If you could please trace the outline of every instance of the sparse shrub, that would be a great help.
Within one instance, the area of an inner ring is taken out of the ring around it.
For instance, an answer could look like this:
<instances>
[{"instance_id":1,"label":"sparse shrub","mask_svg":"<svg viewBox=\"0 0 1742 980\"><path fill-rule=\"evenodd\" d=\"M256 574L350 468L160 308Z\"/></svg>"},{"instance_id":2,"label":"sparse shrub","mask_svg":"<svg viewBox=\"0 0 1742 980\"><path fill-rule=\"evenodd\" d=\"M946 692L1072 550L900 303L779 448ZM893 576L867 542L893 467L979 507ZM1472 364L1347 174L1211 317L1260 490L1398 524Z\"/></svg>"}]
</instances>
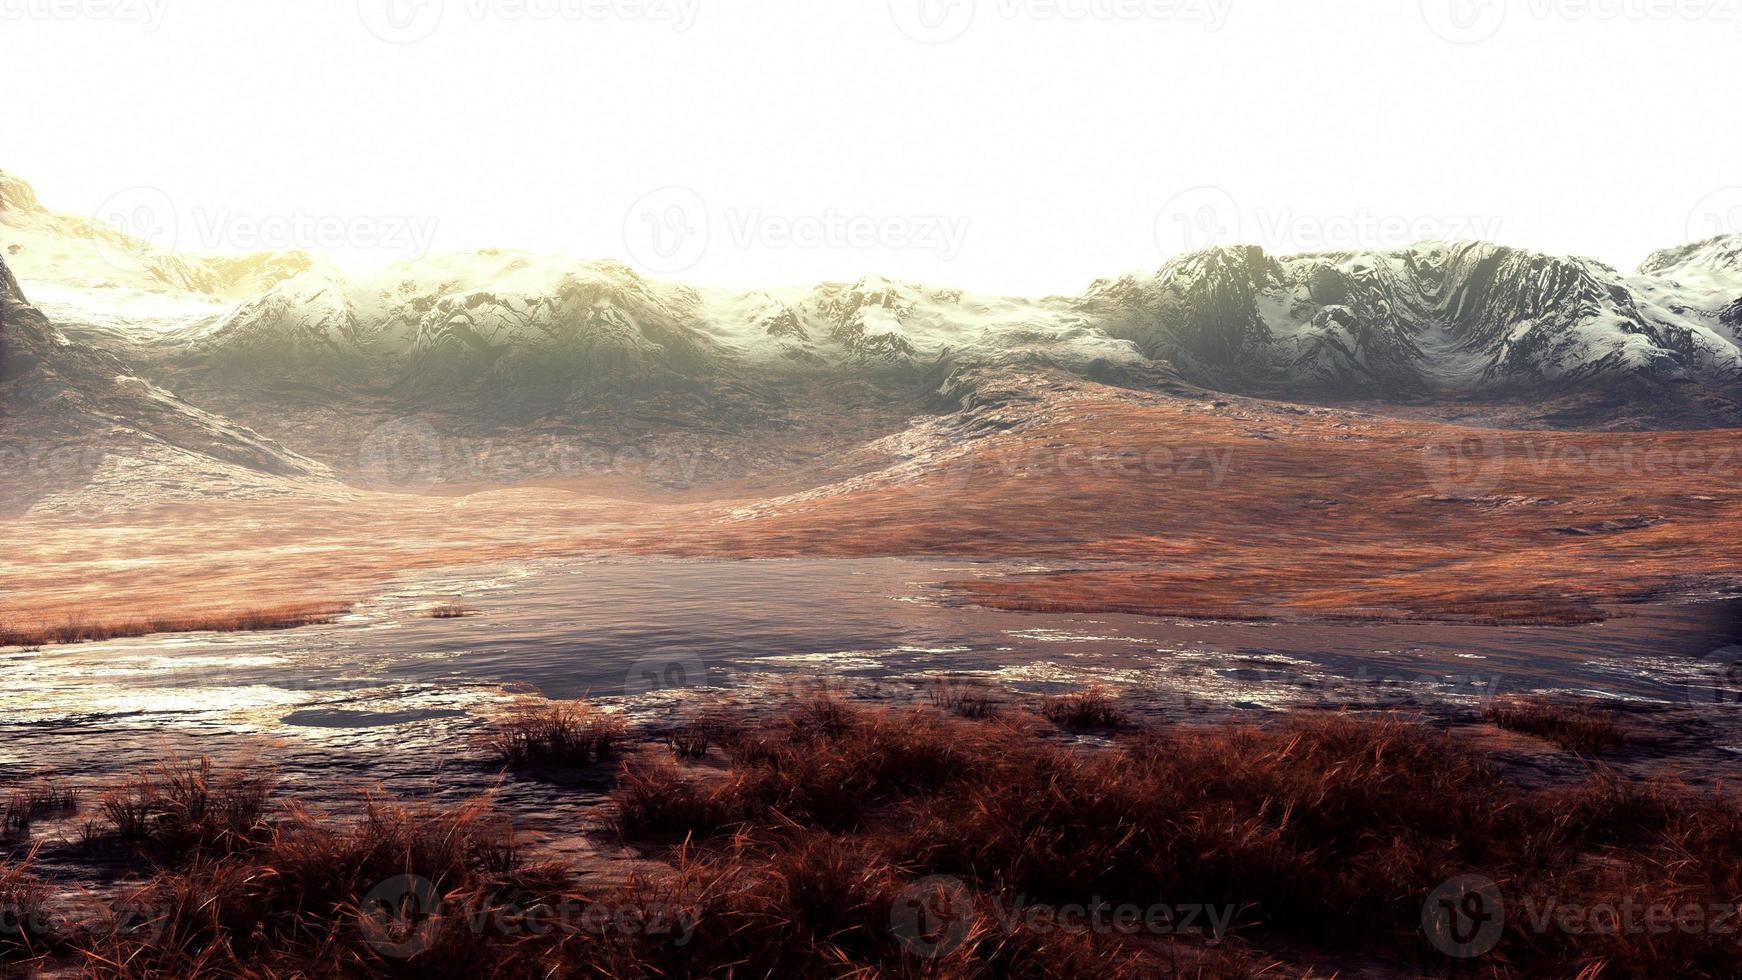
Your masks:
<instances>
[{"instance_id":1,"label":"sparse shrub","mask_svg":"<svg viewBox=\"0 0 1742 980\"><path fill-rule=\"evenodd\" d=\"M522 704L482 740L485 747L509 768L520 769L542 766L582 768L617 757L628 726L621 717L605 713L583 703L541 703Z\"/></svg>"},{"instance_id":2,"label":"sparse shrub","mask_svg":"<svg viewBox=\"0 0 1742 980\"><path fill-rule=\"evenodd\" d=\"M712 718L695 718L668 727L663 734L665 743L675 756L681 759L695 760L705 758L709 749L721 739L727 727L721 720Z\"/></svg>"},{"instance_id":3,"label":"sparse shrub","mask_svg":"<svg viewBox=\"0 0 1742 980\"><path fill-rule=\"evenodd\" d=\"M934 680L930 693L930 701L935 708L969 720L989 720L999 716L1002 702L984 687L960 684L941 677Z\"/></svg>"},{"instance_id":4,"label":"sparse shrub","mask_svg":"<svg viewBox=\"0 0 1742 980\"><path fill-rule=\"evenodd\" d=\"M1083 691L1045 699L1042 708L1042 715L1061 728L1073 730L1085 730L1117 728L1125 723L1125 716L1118 708L1115 699L1101 688L1093 687Z\"/></svg>"},{"instance_id":5,"label":"sparse shrub","mask_svg":"<svg viewBox=\"0 0 1742 980\"><path fill-rule=\"evenodd\" d=\"M429 617L435 619L457 619L470 617L475 614L473 610L467 608L454 601L433 606L428 612Z\"/></svg>"},{"instance_id":6,"label":"sparse shrub","mask_svg":"<svg viewBox=\"0 0 1742 980\"><path fill-rule=\"evenodd\" d=\"M706 790L666 760L636 759L623 765L611 797L614 807L614 825L624 836L641 838L670 834L688 835L699 831L706 832L730 823L734 816L728 811L729 803L715 792Z\"/></svg>"},{"instance_id":7,"label":"sparse shrub","mask_svg":"<svg viewBox=\"0 0 1742 980\"><path fill-rule=\"evenodd\" d=\"M253 844L264 831L263 820L272 786L272 779L240 770L218 770L208 758L196 762L166 761L145 774L119 784L103 794L98 808L116 835L166 855L209 849L227 852Z\"/></svg>"},{"instance_id":8,"label":"sparse shrub","mask_svg":"<svg viewBox=\"0 0 1742 980\"><path fill-rule=\"evenodd\" d=\"M78 791L50 780L35 783L13 791L0 811L0 830L10 834L25 833L38 817L76 812L78 805Z\"/></svg>"},{"instance_id":9,"label":"sparse shrub","mask_svg":"<svg viewBox=\"0 0 1742 980\"><path fill-rule=\"evenodd\" d=\"M1621 746L1626 742L1626 733L1612 713L1588 702L1537 697L1499 699L1485 708L1484 717L1499 727L1546 740L1570 752L1592 754Z\"/></svg>"}]
</instances>

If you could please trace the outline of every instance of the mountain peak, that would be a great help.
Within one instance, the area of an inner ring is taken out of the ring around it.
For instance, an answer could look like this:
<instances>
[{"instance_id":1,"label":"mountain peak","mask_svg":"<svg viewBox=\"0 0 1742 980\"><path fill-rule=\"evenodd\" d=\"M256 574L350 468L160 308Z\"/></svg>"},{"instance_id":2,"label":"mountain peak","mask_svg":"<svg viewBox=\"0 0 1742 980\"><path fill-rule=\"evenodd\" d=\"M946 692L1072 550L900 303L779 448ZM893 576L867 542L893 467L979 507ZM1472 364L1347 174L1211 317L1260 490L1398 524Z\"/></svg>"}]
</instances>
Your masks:
<instances>
[{"instance_id":1,"label":"mountain peak","mask_svg":"<svg viewBox=\"0 0 1742 980\"><path fill-rule=\"evenodd\" d=\"M1639 266L1639 275L1665 275L1689 271L1742 273L1742 233L1733 233L1654 252Z\"/></svg>"},{"instance_id":2,"label":"mountain peak","mask_svg":"<svg viewBox=\"0 0 1742 980\"><path fill-rule=\"evenodd\" d=\"M22 179L4 170L0 170L0 212L11 210L30 212L41 210L41 206L31 185Z\"/></svg>"}]
</instances>

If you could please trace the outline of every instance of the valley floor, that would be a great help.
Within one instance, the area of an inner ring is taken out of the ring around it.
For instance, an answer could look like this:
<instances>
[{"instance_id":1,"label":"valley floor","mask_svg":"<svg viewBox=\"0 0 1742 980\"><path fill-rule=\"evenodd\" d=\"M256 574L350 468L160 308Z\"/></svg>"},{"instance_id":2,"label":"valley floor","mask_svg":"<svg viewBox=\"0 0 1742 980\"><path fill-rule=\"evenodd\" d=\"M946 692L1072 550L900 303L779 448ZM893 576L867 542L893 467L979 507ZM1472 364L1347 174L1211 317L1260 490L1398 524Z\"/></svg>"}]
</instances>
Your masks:
<instances>
[{"instance_id":1,"label":"valley floor","mask_svg":"<svg viewBox=\"0 0 1742 980\"><path fill-rule=\"evenodd\" d=\"M1593 621L1632 601L1730 596L1741 590L1742 440L1735 431L1583 433L1474 429L1230 397L1196 398L1134 392L1070 379L1003 376L987 382L980 409L949 425L927 421L875 447L883 460L860 475L807 489L671 496L625 481L578 480L452 496L361 493L351 500L278 500L173 504L89 515L35 514L5 520L0 621L14 628L111 619L172 618L296 605L346 603L406 571L504 559L610 554L699 557L940 556L1036 560L1074 568L963 583L963 598L1001 608L1123 612L1204 618L1413 620L1561 624ZM764 480L765 484L806 487L802 472Z\"/></svg>"}]
</instances>

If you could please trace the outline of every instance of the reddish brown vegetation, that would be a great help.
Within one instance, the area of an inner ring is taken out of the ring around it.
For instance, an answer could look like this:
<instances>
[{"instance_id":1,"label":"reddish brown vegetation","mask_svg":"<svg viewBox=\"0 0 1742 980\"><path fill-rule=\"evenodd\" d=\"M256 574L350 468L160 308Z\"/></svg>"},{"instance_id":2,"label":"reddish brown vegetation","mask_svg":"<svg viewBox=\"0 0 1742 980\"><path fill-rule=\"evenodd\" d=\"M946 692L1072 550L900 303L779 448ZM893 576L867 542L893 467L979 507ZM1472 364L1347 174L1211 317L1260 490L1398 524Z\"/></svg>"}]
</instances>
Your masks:
<instances>
[{"instance_id":1,"label":"reddish brown vegetation","mask_svg":"<svg viewBox=\"0 0 1742 980\"><path fill-rule=\"evenodd\" d=\"M1626 741L1626 732L1612 712L1589 702L1539 697L1502 699L1484 708L1484 717L1501 728L1544 739L1568 751L1590 754L1622 746Z\"/></svg>"},{"instance_id":2,"label":"reddish brown vegetation","mask_svg":"<svg viewBox=\"0 0 1742 980\"><path fill-rule=\"evenodd\" d=\"M328 622L349 610L348 606L326 605L290 605L250 611L105 620L97 621L74 615L59 623L24 627L0 625L0 647L39 647L48 645L71 644L166 633L195 632L236 632L281 630Z\"/></svg>"},{"instance_id":3,"label":"reddish brown vegetation","mask_svg":"<svg viewBox=\"0 0 1742 980\"><path fill-rule=\"evenodd\" d=\"M150 771L112 787L102 795L98 808L114 834L156 855L176 855L195 851L228 853L246 847L266 831L263 822L272 785L271 779L241 769L217 770L208 759L195 762L165 761Z\"/></svg>"},{"instance_id":4,"label":"reddish brown vegetation","mask_svg":"<svg viewBox=\"0 0 1742 980\"><path fill-rule=\"evenodd\" d=\"M601 712L589 705L577 702L565 703L528 702L519 706L482 739L483 745L509 768L526 768L540 766L580 768L611 759L616 755L628 727L622 718Z\"/></svg>"},{"instance_id":5,"label":"reddish brown vegetation","mask_svg":"<svg viewBox=\"0 0 1742 980\"><path fill-rule=\"evenodd\" d=\"M976 442L969 457L902 479L876 480L746 518L744 505L762 498L742 488L719 491L720 504L686 499L622 501L528 489L465 498L371 498L357 505L228 503L131 515L112 525L33 518L8 522L12 619L37 622L80 608L96 618L127 618L131 609L172 609L191 596L241 609L289 595L344 598L408 570L506 558L616 552L751 556L967 555L1045 560L1096 558L1103 569L959 583L975 601L1016 609L1101 610L1216 618L1316 617L1564 624L1600 619L1605 602L1673 587L1691 570L1717 578L1742 576L1742 553L1726 544L1742 535L1736 432L1496 432L1242 399L1141 394L1058 377L1033 382L1049 390L1020 429ZM1484 446L1466 478L1434 461L1462 440ZM288 535L307 547L283 549Z\"/></svg>"},{"instance_id":6,"label":"reddish brown vegetation","mask_svg":"<svg viewBox=\"0 0 1742 980\"><path fill-rule=\"evenodd\" d=\"M1116 699L1102 688L1090 688L1083 691L1047 698L1040 711L1048 720L1065 729L1080 730L1116 728L1125 722L1125 716L1117 706Z\"/></svg>"},{"instance_id":7,"label":"reddish brown vegetation","mask_svg":"<svg viewBox=\"0 0 1742 980\"><path fill-rule=\"evenodd\" d=\"M724 777L700 778L662 762L627 765L616 796L620 827L628 836L711 841L708 862L785 880L798 866L840 892L831 908L876 909L883 875L911 882L942 873L966 882L970 906L958 961L991 971L999 951L1023 941L995 925L990 910L1022 899L1043 907L1099 901L1147 906L1161 899L1238 909L1242 940L1262 945L1272 938L1329 952L1386 951L1385 958L1439 958L1421 931L1424 903L1439 885L1461 874L1479 874L1504 882L1512 928L1482 965L1489 973L1531 975L1724 976L1736 954L1733 937L1718 932L1611 936L1599 942L1529 926L1530 902L1590 907L1629 899L1724 905L1742 897L1741 799L1668 785L1634 785L1606 775L1567 789L1530 791L1503 781L1480 753L1406 719L1329 716L1301 718L1281 727L1144 732L1112 751L1085 753L1050 744L1019 725L953 723L928 713L859 712L815 702L729 750L732 765ZM1142 970L1158 970L1140 937L1084 935L1059 931L1118 975L1122 955L1137 955ZM831 953L857 963L882 963L875 935L854 921L834 924L866 944ZM844 870L825 874L818 855L849 855Z\"/></svg>"},{"instance_id":8,"label":"reddish brown vegetation","mask_svg":"<svg viewBox=\"0 0 1742 980\"><path fill-rule=\"evenodd\" d=\"M1302 716L1272 728L1162 729L1129 734L1108 750L1073 749L1021 717L972 723L931 711L866 710L812 697L774 721L724 735L725 765L683 769L649 751L626 763L613 800L620 831L669 865L616 884L578 891L569 868L529 864L508 820L482 800L444 808L368 799L360 817L340 820L268 801L254 783L206 764L169 764L121 788L148 816L110 816L165 864L117 905L145 912L70 929L0 931L0 955L80 963L89 974L125 977L299 976L898 977L958 978L1173 977L1206 980L1309 976L1307 962L1448 964L1422 934L1423 901L1450 877L1477 873L1501 883L1509 914L1497 950L1461 968L1486 976L1720 977L1733 975L1735 937L1718 930L1588 935L1541 925L1540 909L1629 904L1719 909L1742 898L1742 799L1600 774L1564 789L1528 790L1504 781L1478 751L1418 723L1393 717ZM1227 909L1225 918L1180 931L1087 927L1062 909L1161 904ZM0 904L55 924L50 893L20 862L0 867ZM1255 952L1266 945L1287 951L1290 967ZM1202 926L1219 920L1232 934L1207 936Z\"/></svg>"}]
</instances>

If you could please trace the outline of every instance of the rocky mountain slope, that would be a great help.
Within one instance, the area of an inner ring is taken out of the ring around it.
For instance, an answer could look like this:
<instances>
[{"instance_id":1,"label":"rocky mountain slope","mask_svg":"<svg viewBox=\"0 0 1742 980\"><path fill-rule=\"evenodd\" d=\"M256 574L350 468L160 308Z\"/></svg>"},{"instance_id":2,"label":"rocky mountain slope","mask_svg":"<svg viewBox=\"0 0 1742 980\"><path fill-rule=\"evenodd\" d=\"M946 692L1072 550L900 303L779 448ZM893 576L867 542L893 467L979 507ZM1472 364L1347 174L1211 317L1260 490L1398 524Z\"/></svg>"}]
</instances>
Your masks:
<instances>
[{"instance_id":1,"label":"rocky mountain slope","mask_svg":"<svg viewBox=\"0 0 1742 980\"><path fill-rule=\"evenodd\" d=\"M0 484L0 513L25 508L78 510L147 500L283 494L345 495L326 467L293 453L228 419L200 410L144 379L111 353L72 341L30 303L4 258L0 258L0 460L8 478Z\"/></svg>"},{"instance_id":2,"label":"rocky mountain slope","mask_svg":"<svg viewBox=\"0 0 1742 980\"><path fill-rule=\"evenodd\" d=\"M1547 392L1630 381L1683 382L1728 390L1742 384L1742 342L1722 311L1742 294L1742 274L1734 266L1739 236L1659 254L1632 277L1593 260L1559 257L1484 243L1425 243L1398 250L1273 256L1254 246L1217 248L1176 258L1151 278L1129 276L1095 283L1075 307L1113 336L1133 339L1151 357L1172 361L1189 377L1211 386L1409 396L1440 394Z\"/></svg>"},{"instance_id":3,"label":"rocky mountain slope","mask_svg":"<svg viewBox=\"0 0 1742 980\"><path fill-rule=\"evenodd\" d=\"M482 408L538 401L548 412L587 403L602 395L619 398L686 388L723 388L844 374L915 378L946 364L1023 357L1083 372L1138 368L1146 361L1133 344L1106 336L1063 308L934 289L876 278L800 291L735 292L654 281L617 262L585 262L495 250L467 256L438 256L395 265L375 275L347 278L319 270L293 277L221 317L163 340L170 360L245 380L286 375L378 382L408 396L470 394Z\"/></svg>"}]
</instances>

